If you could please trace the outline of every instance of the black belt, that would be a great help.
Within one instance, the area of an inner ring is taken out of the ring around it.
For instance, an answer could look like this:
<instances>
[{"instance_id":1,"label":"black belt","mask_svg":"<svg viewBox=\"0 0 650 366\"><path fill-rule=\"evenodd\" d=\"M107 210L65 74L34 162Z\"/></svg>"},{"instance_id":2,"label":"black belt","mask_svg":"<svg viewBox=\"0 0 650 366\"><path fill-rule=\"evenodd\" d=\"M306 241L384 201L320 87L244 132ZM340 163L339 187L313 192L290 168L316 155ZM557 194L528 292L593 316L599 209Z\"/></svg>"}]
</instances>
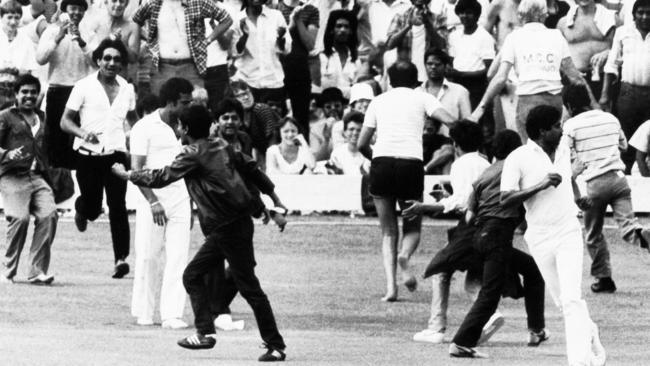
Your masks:
<instances>
[{"instance_id":1,"label":"black belt","mask_svg":"<svg viewBox=\"0 0 650 366\"><path fill-rule=\"evenodd\" d=\"M161 58L159 61L160 64L176 65L180 65L184 64L193 63L193 59L189 58L183 59L171 59Z\"/></svg>"}]
</instances>

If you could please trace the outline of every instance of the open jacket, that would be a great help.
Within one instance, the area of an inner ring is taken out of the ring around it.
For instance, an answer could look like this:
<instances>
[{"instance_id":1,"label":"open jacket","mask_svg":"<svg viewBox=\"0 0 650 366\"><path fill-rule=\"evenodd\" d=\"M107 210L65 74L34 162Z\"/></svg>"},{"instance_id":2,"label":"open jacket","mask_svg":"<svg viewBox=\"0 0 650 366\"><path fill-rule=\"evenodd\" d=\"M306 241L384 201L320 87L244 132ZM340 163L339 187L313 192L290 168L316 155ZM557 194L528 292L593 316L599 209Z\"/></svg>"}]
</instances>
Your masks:
<instances>
[{"instance_id":1,"label":"open jacket","mask_svg":"<svg viewBox=\"0 0 650 366\"><path fill-rule=\"evenodd\" d=\"M16 107L11 107L0 112L0 177L6 174L21 175L29 173L35 159L36 161L35 171L42 173L46 170L46 160L44 150L44 138L45 118L43 113L39 109L36 112L40 120L40 126L35 136L33 135L30 125L19 112ZM25 158L11 161L7 159L7 153L11 150L22 147L22 152Z\"/></svg>"}]
</instances>

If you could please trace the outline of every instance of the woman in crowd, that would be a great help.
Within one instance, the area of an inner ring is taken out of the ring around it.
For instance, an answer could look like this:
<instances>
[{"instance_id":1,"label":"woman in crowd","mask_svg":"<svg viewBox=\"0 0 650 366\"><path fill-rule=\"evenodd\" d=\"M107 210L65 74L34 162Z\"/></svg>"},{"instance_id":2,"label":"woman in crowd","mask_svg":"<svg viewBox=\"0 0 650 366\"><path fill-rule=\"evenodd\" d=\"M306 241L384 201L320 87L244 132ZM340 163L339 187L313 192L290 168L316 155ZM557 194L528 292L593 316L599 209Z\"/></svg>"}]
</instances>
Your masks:
<instances>
[{"instance_id":1,"label":"woman in crowd","mask_svg":"<svg viewBox=\"0 0 650 366\"><path fill-rule=\"evenodd\" d=\"M279 132L281 140L279 144L270 146L266 153L266 172L271 175L276 174L311 174L315 165L315 161L303 136L299 132L298 123L293 117L286 117L281 120Z\"/></svg>"}]
</instances>

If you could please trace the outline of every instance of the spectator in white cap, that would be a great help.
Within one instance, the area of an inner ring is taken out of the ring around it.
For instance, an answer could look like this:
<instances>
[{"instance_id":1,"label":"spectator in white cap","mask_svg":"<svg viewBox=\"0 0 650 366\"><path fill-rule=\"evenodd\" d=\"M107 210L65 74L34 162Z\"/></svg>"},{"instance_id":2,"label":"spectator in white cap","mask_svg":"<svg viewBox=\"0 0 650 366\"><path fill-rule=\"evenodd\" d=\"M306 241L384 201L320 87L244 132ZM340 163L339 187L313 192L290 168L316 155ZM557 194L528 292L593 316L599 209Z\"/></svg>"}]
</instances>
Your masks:
<instances>
[{"instance_id":1,"label":"spectator in white cap","mask_svg":"<svg viewBox=\"0 0 650 366\"><path fill-rule=\"evenodd\" d=\"M349 103L350 111L357 111L364 115L370 103L374 97L374 93L371 85L365 82L361 82L353 85L350 90L350 99ZM335 147L346 143L345 129L343 120L337 120L332 127L332 146Z\"/></svg>"}]
</instances>

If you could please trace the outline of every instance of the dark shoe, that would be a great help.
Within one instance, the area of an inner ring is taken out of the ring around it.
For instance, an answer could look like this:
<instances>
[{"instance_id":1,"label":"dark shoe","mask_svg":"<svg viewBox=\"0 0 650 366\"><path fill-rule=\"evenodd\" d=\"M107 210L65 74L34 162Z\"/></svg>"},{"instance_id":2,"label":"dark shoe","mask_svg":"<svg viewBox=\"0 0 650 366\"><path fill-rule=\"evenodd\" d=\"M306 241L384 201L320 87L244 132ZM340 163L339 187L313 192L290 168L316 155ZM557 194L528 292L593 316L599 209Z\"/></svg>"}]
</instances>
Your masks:
<instances>
[{"instance_id":1,"label":"dark shoe","mask_svg":"<svg viewBox=\"0 0 650 366\"><path fill-rule=\"evenodd\" d=\"M462 358L488 358L487 354L480 353L473 348L456 345L455 343L451 343L449 349L449 353L451 357Z\"/></svg>"},{"instance_id":2,"label":"dark shoe","mask_svg":"<svg viewBox=\"0 0 650 366\"><path fill-rule=\"evenodd\" d=\"M112 277L112 278L119 279L123 278L125 275L129 273L130 269L129 265L123 260L118 260L116 263Z\"/></svg>"},{"instance_id":3,"label":"dark shoe","mask_svg":"<svg viewBox=\"0 0 650 366\"><path fill-rule=\"evenodd\" d=\"M50 285L54 280L54 276L41 273L37 276L32 278L29 278L28 281L30 284L37 285Z\"/></svg>"},{"instance_id":4,"label":"dark shoe","mask_svg":"<svg viewBox=\"0 0 650 366\"><path fill-rule=\"evenodd\" d=\"M538 346L543 342L549 339L549 333L544 329L540 330L542 331L536 332L530 331L529 334L529 339L527 345L530 347L534 347Z\"/></svg>"},{"instance_id":5,"label":"dark shoe","mask_svg":"<svg viewBox=\"0 0 650 366\"><path fill-rule=\"evenodd\" d=\"M648 241L649 239L645 236L650 234L647 230L643 229L637 229L636 228L635 233L639 241L639 246L642 248L650 251L650 244Z\"/></svg>"},{"instance_id":6,"label":"dark shoe","mask_svg":"<svg viewBox=\"0 0 650 366\"><path fill-rule=\"evenodd\" d=\"M74 221L77 228L79 232L85 232L87 228L87 224L88 222L86 218L78 212L75 213Z\"/></svg>"},{"instance_id":7,"label":"dark shoe","mask_svg":"<svg viewBox=\"0 0 650 366\"><path fill-rule=\"evenodd\" d=\"M598 281L592 284L591 287L592 292L597 293L614 293L616 290L616 286L614 282L611 278L612 277L606 277L598 279Z\"/></svg>"},{"instance_id":8,"label":"dark shoe","mask_svg":"<svg viewBox=\"0 0 650 366\"><path fill-rule=\"evenodd\" d=\"M209 349L213 348L216 344L216 338L213 336L207 336L199 334L194 334L196 335L189 336L179 340L177 343L180 346L184 348L196 350L197 349Z\"/></svg>"},{"instance_id":9,"label":"dark shoe","mask_svg":"<svg viewBox=\"0 0 650 366\"><path fill-rule=\"evenodd\" d=\"M266 348L267 349L266 353L265 353L258 358L258 361L263 362L275 362L284 361L286 357L284 350L280 350L269 346L267 345L263 345L262 348Z\"/></svg>"}]
</instances>

